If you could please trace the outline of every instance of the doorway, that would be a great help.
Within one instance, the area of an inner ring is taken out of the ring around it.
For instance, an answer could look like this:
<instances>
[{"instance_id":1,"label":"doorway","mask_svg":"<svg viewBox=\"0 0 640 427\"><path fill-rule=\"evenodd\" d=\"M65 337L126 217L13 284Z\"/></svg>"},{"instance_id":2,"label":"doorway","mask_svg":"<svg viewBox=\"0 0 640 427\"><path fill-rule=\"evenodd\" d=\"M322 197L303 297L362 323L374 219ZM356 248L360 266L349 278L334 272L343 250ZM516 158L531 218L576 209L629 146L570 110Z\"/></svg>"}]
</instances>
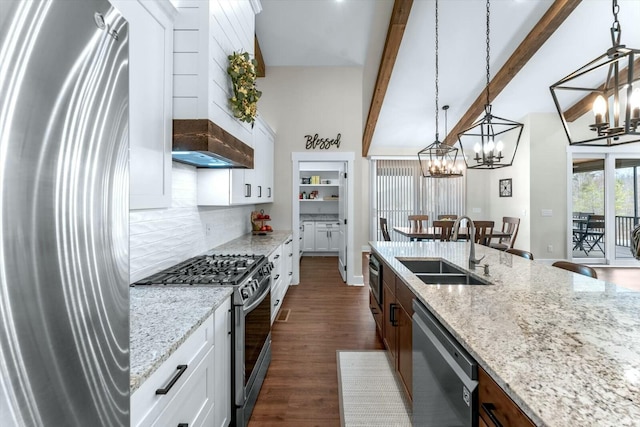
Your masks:
<instances>
[{"instance_id":1,"label":"doorway","mask_svg":"<svg viewBox=\"0 0 640 427\"><path fill-rule=\"evenodd\" d=\"M638 261L633 258L630 249L630 233L640 222L640 153L633 153L613 151L585 151L588 147L570 148L571 167L569 171L569 212L571 216L569 229L570 233L570 246L568 251L574 262L593 264L624 265L639 265Z\"/></svg>"},{"instance_id":2,"label":"doorway","mask_svg":"<svg viewBox=\"0 0 640 427\"><path fill-rule=\"evenodd\" d=\"M294 246L294 256L293 283L299 283L300 257L309 246L304 237L315 235L316 241L315 249L317 254L322 254L324 250L329 254L335 254L337 258L336 268L346 283L350 285L362 284L361 275L357 279L354 272L356 250L354 244L354 214L353 191L353 184L355 153L328 153L302 152L292 154L293 167L292 172L292 230ZM312 214L327 215L327 220L316 222L316 226L322 225L333 228L317 230L312 234L306 229L301 218ZM318 246L318 241L323 244Z\"/></svg>"}]
</instances>

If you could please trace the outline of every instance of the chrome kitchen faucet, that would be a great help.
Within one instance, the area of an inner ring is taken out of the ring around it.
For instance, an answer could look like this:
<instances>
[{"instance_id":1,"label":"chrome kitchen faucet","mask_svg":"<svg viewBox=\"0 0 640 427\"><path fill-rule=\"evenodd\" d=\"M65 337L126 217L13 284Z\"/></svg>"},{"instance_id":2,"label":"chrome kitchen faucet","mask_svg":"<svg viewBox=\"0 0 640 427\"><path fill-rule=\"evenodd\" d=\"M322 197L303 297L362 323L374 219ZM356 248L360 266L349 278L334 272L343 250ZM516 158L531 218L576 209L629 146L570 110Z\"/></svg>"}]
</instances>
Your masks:
<instances>
[{"instance_id":1,"label":"chrome kitchen faucet","mask_svg":"<svg viewBox=\"0 0 640 427\"><path fill-rule=\"evenodd\" d=\"M454 231L450 240L455 242L458 238L458 231L459 225L462 219L467 219L469 223L468 229L469 231L470 247L469 260L468 264L470 269L475 269L475 267L485 256L478 259L475 258L475 225L473 221L467 216L460 216L453 225Z\"/></svg>"}]
</instances>

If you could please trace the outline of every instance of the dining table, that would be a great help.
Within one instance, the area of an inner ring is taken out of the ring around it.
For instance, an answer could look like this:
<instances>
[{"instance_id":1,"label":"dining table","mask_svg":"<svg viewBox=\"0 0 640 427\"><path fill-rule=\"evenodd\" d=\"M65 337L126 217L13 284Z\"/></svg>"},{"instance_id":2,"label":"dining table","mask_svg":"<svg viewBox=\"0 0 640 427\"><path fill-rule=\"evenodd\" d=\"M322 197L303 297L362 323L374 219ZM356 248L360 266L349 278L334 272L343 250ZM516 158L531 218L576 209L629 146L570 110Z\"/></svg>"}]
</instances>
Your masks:
<instances>
[{"instance_id":1,"label":"dining table","mask_svg":"<svg viewBox=\"0 0 640 427\"><path fill-rule=\"evenodd\" d=\"M420 240L432 240L440 238L440 232L439 227L425 227L418 229L411 227L403 227L395 226L392 230L411 239ZM492 239L509 238L511 234L503 231L494 229L492 235ZM467 240L469 232L467 227L459 227L458 232L458 239Z\"/></svg>"}]
</instances>

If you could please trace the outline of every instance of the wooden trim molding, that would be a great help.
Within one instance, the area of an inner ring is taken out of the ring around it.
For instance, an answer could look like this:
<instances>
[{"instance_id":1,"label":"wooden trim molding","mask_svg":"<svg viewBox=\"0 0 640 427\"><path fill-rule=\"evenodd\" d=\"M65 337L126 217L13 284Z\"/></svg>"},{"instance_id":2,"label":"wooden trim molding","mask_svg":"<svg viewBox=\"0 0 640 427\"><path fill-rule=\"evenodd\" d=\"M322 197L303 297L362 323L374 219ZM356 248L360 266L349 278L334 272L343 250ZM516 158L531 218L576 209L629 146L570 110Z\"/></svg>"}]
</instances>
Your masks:
<instances>
[{"instance_id":1,"label":"wooden trim molding","mask_svg":"<svg viewBox=\"0 0 640 427\"><path fill-rule=\"evenodd\" d=\"M490 102L494 100L559 27L583 0L555 0L546 12L513 53L489 84ZM447 145L454 145L457 141L457 135L472 125L479 116L483 113L486 102L486 91L484 87L482 91L477 98L458 122L451 130L444 140Z\"/></svg>"},{"instance_id":2,"label":"wooden trim molding","mask_svg":"<svg viewBox=\"0 0 640 427\"><path fill-rule=\"evenodd\" d=\"M374 132L395 63L409 16L413 0L395 0L380 64L370 107L363 135L362 148L362 157L366 157L369 150Z\"/></svg>"},{"instance_id":3,"label":"wooden trim molding","mask_svg":"<svg viewBox=\"0 0 640 427\"><path fill-rule=\"evenodd\" d=\"M205 153L211 153L217 157L221 157L231 162L236 167L253 169L254 161L254 150L250 147L208 119L173 119L173 151L197 151Z\"/></svg>"},{"instance_id":4,"label":"wooden trim molding","mask_svg":"<svg viewBox=\"0 0 640 427\"><path fill-rule=\"evenodd\" d=\"M254 34L254 56L256 60L257 64L256 73L257 77L266 77L266 67L257 37Z\"/></svg>"}]
</instances>

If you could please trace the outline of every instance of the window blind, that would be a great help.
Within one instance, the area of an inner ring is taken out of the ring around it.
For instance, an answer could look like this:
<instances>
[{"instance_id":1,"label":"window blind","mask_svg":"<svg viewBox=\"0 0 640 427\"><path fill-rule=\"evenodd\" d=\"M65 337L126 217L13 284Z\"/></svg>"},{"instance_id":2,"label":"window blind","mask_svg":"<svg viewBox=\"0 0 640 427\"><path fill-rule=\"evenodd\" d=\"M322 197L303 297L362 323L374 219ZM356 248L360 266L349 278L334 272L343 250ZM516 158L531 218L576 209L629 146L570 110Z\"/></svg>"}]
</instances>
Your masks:
<instances>
[{"instance_id":1,"label":"window blind","mask_svg":"<svg viewBox=\"0 0 640 427\"><path fill-rule=\"evenodd\" d=\"M464 215L465 211L466 187L466 179L462 178L422 178L419 161L415 160L377 160L374 168L375 196L372 201L375 220L375 239L383 240L379 225L379 218L387 218L389 230L396 226L409 226L408 215L415 214L428 214L430 223L440 214L449 214ZM407 238L391 231L391 240L406 240Z\"/></svg>"}]
</instances>

